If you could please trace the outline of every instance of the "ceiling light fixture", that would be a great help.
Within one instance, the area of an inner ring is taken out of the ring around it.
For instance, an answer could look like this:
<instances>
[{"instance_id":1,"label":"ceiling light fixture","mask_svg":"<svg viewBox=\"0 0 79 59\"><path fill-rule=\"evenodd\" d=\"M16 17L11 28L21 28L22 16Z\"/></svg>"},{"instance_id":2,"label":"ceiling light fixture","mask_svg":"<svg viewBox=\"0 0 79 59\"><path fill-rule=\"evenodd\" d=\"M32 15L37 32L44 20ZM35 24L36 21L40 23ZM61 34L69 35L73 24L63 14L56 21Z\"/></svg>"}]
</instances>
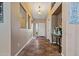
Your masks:
<instances>
[{"instance_id":1,"label":"ceiling light fixture","mask_svg":"<svg viewBox=\"0 0 79 59\"><path fill-rule=\"evenodd\" d=\"M40 15L41 14L40 7L39 5L38 10L38 14Z\"/></svg>"},{"instance_id":2,"label":"ceiling light fixture","mask_svg":"<svg viewBox=\"0 0 79 59\"><path fill-rule=\"evenodd\" d=\"M41 14L40 10L39 9L38 14Z\"/></svg>"}]
</instances>

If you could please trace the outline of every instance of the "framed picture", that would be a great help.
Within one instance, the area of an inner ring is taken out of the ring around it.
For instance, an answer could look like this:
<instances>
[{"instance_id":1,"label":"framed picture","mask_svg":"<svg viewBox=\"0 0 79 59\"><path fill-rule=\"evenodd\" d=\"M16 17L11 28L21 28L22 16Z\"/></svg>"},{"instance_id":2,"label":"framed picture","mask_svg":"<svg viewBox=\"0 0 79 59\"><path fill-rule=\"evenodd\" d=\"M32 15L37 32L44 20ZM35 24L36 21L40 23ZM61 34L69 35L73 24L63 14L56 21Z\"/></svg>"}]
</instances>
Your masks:
<instances>
[{"instance_id":1,"label":"framed picture","mask_svg":"<svg viewBox=\"0 0 79 59\"><path fill-rule=\"evenodd\" d=\"M3 2L0 2L0 23L3 23Z\"/></svg>"},{"instance_id":2,"label":"framed picture","mask_svg":"<svg viewBox=\"0 0 79 59\"><path fill-rule=\"evenodd\" d=\"M72 2L73 3L70 3L69 15L70 14L69 20L69 24L79 24L79 2Z\"/></svg>"}]
</instances>

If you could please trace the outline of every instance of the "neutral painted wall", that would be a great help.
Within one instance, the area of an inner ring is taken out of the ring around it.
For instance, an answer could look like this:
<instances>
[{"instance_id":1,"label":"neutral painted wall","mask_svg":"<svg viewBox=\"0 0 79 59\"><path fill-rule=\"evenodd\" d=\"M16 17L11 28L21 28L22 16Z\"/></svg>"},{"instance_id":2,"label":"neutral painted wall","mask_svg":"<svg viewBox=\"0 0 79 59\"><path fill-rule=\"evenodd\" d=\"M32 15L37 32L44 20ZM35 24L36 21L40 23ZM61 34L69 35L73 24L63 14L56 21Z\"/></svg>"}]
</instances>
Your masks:
<instances>
[{"instance_id":1,"label":"neutral painted wall","mask_svg":"<svg viewBox=\"0 0 79 59\"><path fill-rule=\"evenodd\" d=\"M10 27L10 3L3 3L4 8L3 6L4 13L3 17L4 15L3 21L5 22L1 23L0 24L0 55L10 55L10 50L11 52L10 47L10 42L11 44L10 39L11 39L10 30L11 32Z\"/></svg>"},{"instance_id":2,"label":"neutral painted wall","mask_svg":"<svg viewBox=\"0 0 79 59\"><path fill-rule=\"evenodd\" d=\"M32 35L32 29L24 29L20 28L20 24L19 21L20 19L19 14L20 14L19 10L20 12L19 7L19 3L15 2L17 3L11 3L11 55L15 55L27 42L31 39Z\"/></svg>"},{"instance_id":3,"label":"neutral painted wall","mask_svg":"<svg viewBox=\"0 0 79 59\"><path fill-rule=\"evenodd\" d=\"M76 28L75 32L76 30L75 34L76 32L75 36L77 37L75 37L76 41L76 46L75 47L76 51L76 55L79 56L79 24L75 26Z\"/></svg>"},{"instance_id":4,"label":"neutral painted wall","mask_svg":"<svg viewBox=\"0 0 79 59\"><path fill-rule=\"evenodd\" d=\"M62 6L62 12L63 10L62 15L62 23L63 27L62 25L63 29L63 35L62 42L63 42L62 44L63 48L62 46L63 50L62 48L63 52L62 54L68 56L73 56L78 55L79 57L79 24L69 24L69 16L70 18L69 12L70 8L69 10L70 3L63 3Z\"/></svg>"},{"instance_id":5,"label":"neutral painted wall","mask_svg":"<svg viewBox=\"0 0 79 59\"><path fill-rule=\"evenodd\" d=\"M56 23L57 19L57 16L56 15L52 15L52 32L56 26L57 22Z\"/></svg>"},{"instance_id":6,"label":"neutral painted wall","mask_svg":"<svg viewBox=\"0 0 79 59\"><path fill-rule=\"evenodd\" d=\"M58 26L62 26L62 13L60 12L57 16L58 22Z\"/></svg>"},{"instance_id":7,"label":"neutral painted wall","mask_svg":"<svg viewBox=\"0 0 79 59\"><path fill-rule=\"evenodd\" d=\"M67 3L63 4L65 3L62 3L62 32L63 30L62 39L62 54L66 56L66 21L68 18L67 11L68 13L68 7Z\"/></svg>"},{"instance_id":8,"label":"neutral painted wall","mask_svg":"<svg viewBox=\"0 0 79 59\"><path fill-rule=\"evenodd\" d=\"M51 38L52 31L51 33L52 29L51 31L52 27L51 26L52 20L51 16L49 16L46 21L46 32L47 30L46 35L48 40L49 38L51 44L52 42L52 36Z\"/></svg>"}]
</instances>

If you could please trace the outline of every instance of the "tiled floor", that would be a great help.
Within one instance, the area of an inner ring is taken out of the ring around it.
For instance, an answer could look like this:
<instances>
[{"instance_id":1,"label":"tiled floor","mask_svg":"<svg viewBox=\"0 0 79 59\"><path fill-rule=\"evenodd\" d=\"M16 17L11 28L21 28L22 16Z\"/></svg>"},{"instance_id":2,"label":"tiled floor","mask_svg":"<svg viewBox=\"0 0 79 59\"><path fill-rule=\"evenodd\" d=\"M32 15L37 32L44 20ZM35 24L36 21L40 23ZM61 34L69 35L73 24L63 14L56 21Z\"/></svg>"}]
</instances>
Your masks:
<instances>
[{"instance_id":1,"label":"tiled floor","mask_svg":"<svg viewBox=\"0 0 79 59\"><path fill-rule=\"evenodd\" d=\"M47 41L49 40L47 40L43 37L39 37L35 39L34 39L30 42L31 43L27 45L21 52L18 56L60 56L60 53L58 51L58 46L54 45L52 45Z\"/></svg>"}]
</instances>

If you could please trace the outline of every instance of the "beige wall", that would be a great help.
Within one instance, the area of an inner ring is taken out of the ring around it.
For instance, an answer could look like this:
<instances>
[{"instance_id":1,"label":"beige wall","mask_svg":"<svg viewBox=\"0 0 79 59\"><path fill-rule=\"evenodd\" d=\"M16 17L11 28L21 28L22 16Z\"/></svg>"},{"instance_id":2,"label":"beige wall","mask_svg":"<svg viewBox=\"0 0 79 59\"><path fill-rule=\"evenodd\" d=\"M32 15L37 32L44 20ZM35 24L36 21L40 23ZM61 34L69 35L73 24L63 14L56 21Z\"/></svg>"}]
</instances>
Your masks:
<instances>
[{"instance_id":1,"label":"beige wall","mask_svg":"<svg viewBox=\"0 0 79 59\"><path fill-rule=\"evenodd\" d=\"M66 20L68 19L68 15L66 13L68 12L68 8L67 4L62 3L62 32L63 30L62 39L62 54L66 56Z\"/></svg>"},{"instance_id":2,"label":"beige wall","mask_svg":"<svg viewBox=\"0 0 79 59\"><path fill-rule=\"evenodd\" d=\"M51 33L52 29L51 31L52 27L51 26L52 20L51 16L49 16L46 21L46 32L47 30L46 35L48 40L49 38L50 42L51 43L52 43L52 39L51 35L52 31Z\"/></svg>"},{"instance_id":3,"label":"beige wall","mask_svg":"<svg viewBox=\"0 0 79 59\"><path fill-rule=\"evenodd\" d=\"M62 13L60 12L57 16L58 22L58 26L60 26L61 25L62 27Z\"/></svg>"},{"instance_id":4,"label":"beige wall","mask_svg":"<svg viewBox=\"0 0 79 59\"><path fill-rule=\"evenodd\" d=\"M75 45L76 51L76 55L79 56L79 24L74 27L76 28L75 32L76 30L75 34L76 38L75 36L76 42L76 47Z\"/></svg>"},{"instance_id":5,"label":"beige wall","mask_svg":"<svg viewBox=\"0 0 79 59\"><path fill-rule=\"evenodd\" d=\"M58 19L56 15L52 15L52 23L51 25L52 29L52 33L57 25L57 19Z\"/></svg>"},{"instance_id":6,"label":"beige wall","mask_svg":"<svg viewBox=\"0 0 79 59\"><path fill-rule=\"evenodd\" d=\"M20 24L19 21L20 19L19 14L20 14L19 10L20 12L19 7L19 3L15 2L17 3L11 3L11 55L15 55L30 39L31 41L32 35L32 29L24 29L20 28Z\"/></svg>"},{"instance_id":7,"label":"beige wall","mask_svg":"<svg viewBox=\"0 0 79 59\"><path fill-rule=\"evenodd\" d=\"M63 35L62 39L63 41L62 46L63 44L63 48L62 51L63 49L63 54L66 55L75 55L76 51L75 53L75 42L76 44L75 35L75 25L71 24L68 23L69 17L69 12L68 14L69 10L69 3L63 3L62 6L63 4L62 9L62 23L63 27L62 25L63 29Z\"/></svg>"},{"instance_id":8,"label":"beige wall","mask_svg":"<svg viewBox=\"0 0 79 59\"><path fill-rule=\"evenodd\" d=\"M10 50L11 52L10 45L11 45L10 42L11 44L10 38L11 40L11 35L10 30L11 32L10 27L10 3L3 3L4 5L3 9L4 11L4 16L3 21L5 22L1 23L0 24L0 55L10 55Z\"/></svg>"},{"instance_id":9,"label":"beige wall","mask_svg":"<svg viewBox=\"0 0 79 59\"><path fill-rule=\"evenodd\" d=\"M71 56L79 55L79 24L69 24L69 16L70 18L69 12L70 8L69 10L70 3L63 3L62 6L63 4L62 8L62 12L63 10L62 15L62 23L63 27L62 25L63 29L63 37L62 39L63 43L62 44L63 48L62 46L63 50L62 48L63 52L63 56L64 55L68 56L66 55Z\"/></svg>"}]
</instances>

